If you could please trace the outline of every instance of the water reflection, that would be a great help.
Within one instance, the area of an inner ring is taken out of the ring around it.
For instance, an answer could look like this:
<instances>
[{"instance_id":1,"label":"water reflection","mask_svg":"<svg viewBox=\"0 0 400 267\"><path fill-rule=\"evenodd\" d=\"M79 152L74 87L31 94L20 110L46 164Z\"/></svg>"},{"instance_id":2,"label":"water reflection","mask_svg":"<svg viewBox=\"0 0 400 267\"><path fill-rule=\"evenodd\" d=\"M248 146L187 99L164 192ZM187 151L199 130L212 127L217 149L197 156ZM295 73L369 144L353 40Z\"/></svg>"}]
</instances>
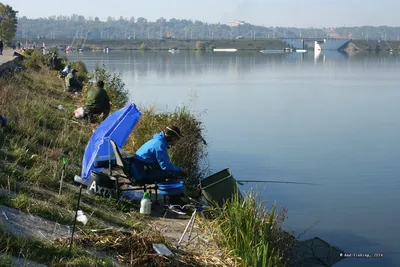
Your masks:
<instances>
[{"instance_id":1,"label":"water reflection","mask_svg":"<svg viewBox=\"0 0 400 267\"><path fill-rule=\"evenodd\" d=\"M155 74L159 77L167 78L208 74L220 74L224 73L235 74L244 77L255 70L280 68L288 66L291 68L301 65L314 65L318 67L331 68L340 65L357 64L361 64L365 67L374 66L389 67L393 65L397 65L399 61L398 55L367 53L360 53L350 56L344 52L330 51L322 51L302 53L268 54L263 54L256 52L237 52L233 53L225 52L218 52L214 53L195 51L182 51L176 55L165 51L153 51L147 52L133 51L129 52L113 51L109 53L97 52L73 53L68 55L69 60L77 60L84 59L89 69L93 69L96 64L104 65L109 69L119 72L129 72L132 76L145 77Z\"/></svg>"}]
</instances>

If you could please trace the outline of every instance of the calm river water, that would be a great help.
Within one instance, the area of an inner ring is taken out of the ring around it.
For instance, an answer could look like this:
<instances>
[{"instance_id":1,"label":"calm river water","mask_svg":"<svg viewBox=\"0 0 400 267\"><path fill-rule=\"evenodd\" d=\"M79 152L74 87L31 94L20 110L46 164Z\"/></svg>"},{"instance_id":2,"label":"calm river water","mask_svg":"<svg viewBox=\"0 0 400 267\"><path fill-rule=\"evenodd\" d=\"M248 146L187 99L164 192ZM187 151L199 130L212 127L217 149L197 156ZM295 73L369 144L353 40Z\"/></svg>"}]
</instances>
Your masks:
<instances>
[{"instance_id":1,"label":"calm river water","mask_svg":"<svg viewBox=\"0 0 400 267\"><path fill-rule=\"evenodd\" d=\"M336 51L318 55L312 53L300 54L271 55L249 52L202 54L187 51L176 54L165 52L111 52L107 54L100 52L89 52L68 55L70 60L83 60L91 71L98 64L104 64L109 70L121 73L123 80L130 91L130 100L136 104L148 106L155 104L159 111L170 111L183 104L199 114L207 129L206 139L209 143L209 159L214 172L230 166L235 179L272 180L317 183L312 185L249 183L241 187L245 192L252 187L272 204L276 201L277 207L286 206L289 218L285 223L286 230L294 230L297 236L307 230L300 238L305 239L317 236L349 253L383 253L383 259L346 259L334 266L400 266L400 215L398 206L400 202L400 57L396 55L358 55L350 57Z\"/></svg>"}]
</instances>

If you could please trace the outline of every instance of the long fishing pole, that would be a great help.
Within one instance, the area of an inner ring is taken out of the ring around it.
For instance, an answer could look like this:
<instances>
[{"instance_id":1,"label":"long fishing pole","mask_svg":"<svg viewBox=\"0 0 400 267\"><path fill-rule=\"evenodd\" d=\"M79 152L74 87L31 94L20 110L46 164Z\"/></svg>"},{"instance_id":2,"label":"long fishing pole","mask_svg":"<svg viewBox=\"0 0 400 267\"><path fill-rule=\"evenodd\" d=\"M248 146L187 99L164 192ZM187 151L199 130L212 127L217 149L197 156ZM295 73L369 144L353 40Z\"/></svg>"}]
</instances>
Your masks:
<instances>
[{"instance_id":1,"label":"long fishing pole","mask_svg":"<svg viewBox=\"0 0 400 267\"><path fill-rule=\"evenodd\" d=\"M244 185L244 183L272 183L289 184L307 185L320 185L315 183L297 182L284 181L268 180L236 180L237 183L241 185ZM202 140L204 145L207 146L207 143L205 139L200 135L200 139Z\"/></svg>"},{"instance_id":2,"label":"long fishing pole","mask_svg":"<svg viewBox=\"0 0 400 267\"><path fill-rule=\"evenodd\" d=\"M236 180L239 184L243 185L243 183L274 183L291 184L309 185L320 185L315 183L298 182L282 181L264 180Z\"/></svg>"}]
</instances>

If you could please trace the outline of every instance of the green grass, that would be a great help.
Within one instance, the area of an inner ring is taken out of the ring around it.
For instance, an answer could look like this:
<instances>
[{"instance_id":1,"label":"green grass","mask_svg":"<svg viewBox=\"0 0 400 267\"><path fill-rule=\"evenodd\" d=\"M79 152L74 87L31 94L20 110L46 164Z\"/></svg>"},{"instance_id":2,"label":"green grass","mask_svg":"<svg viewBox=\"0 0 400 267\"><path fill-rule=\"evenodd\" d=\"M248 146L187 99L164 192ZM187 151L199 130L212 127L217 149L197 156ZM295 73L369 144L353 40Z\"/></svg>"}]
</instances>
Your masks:
<instances>
[{"instance_id":1,"label":"green grass","mask_svg":"<svg viewBox=\"0 0 400 267\"><path fill-rule=\"evenodd\" d=\"M65 190L59 197L57 193L26 185L19 185L18 190L19 194L15 197L7 197L3 196L0 203L7 205L31 214L39 216L62 224L71 225L74 217L77 199L77 192ZM141 229L142 223L146 220L142 215L132 212L133 206L138 210L138 205L126 200L116 201L112 199L107 199L96 196L88 195L83 191L80 207L90 218L87 225L88 227L101 226L100 222L108 222L114 224L119 227L125 227L129 229Z\"/></svg>"},{"instance_id":2,"label":"green grass","mask_svg":"<svg viewBox=\"0 0 400 267\"><path fill-rule=\"evenodd\" d=\"M267 209L266 203L257 201L257 196L249 192L243 200L239 201L237 197L225 203L222 209L217 214L213 224L217 232L217 238L222 245L230 250L241 259L241 266L253 266L270 267L285 266L283 259L284 251L290 246L293 239L291 235L281 231L281 227L285 210L277 212L274 204L271 209Z\"/></svg>"},{"instance_id":3,"label":"green grass","mask_svg":"<svg viewBox=\"0 0 400 267\"><path fill-rule=\"evenodd\" d=\"M391 48L395 50L399 48L400 44L400 42L398 41L389 41L386 43L385 41L371 40L352 40L352 43L356 45L359 49L364 50L371 49L374 51L375 51L377 44L381 50L386 51L389 49L389 44Z\"/></svg>"},{"instance_id":4,"label":"green grass","mask_svg":"<svg viewBox=\"0 0 400 267\"><path fill-rule=\"evenodd\" d=\"M58 72L47 67L37 53L27 61L23 72L17 73L9 81L3 81L0 90L0 114L8 119L8 127L0 127L0 187L5 189L1 190L0 203L40 217L66 225L72 225L77 197L78 187L63 186L62 195L58 197L59 181L62 164L61 159L64 154L68 154L69 160L66 171L65 183L70 183L80 168L84 150L93 130L97 125L71 119L75 108L84 102L83 96L75 97L63 92L63 80L58 78ZM81 245L74 246L75 251L71 257L67 256L65 244L47 244L28 238L17 237L7 233L1 233L0 246L6 254L27 258L56 266L107 266L107 262L86 253ZM87 225L79 227L86 231L93 227L100 228L108 223L135 231L146 232L147 219L138 214L138 203L122 200L118 201L89 195L83 192L80 208L90 217ZM197 123L187 110L162 116L167 119L159 121L161 129L170 123L178 123L184 130L191 131ZM115 104L112 109L116 109L126 102L118 98L126 91L118 76L109 75L103 70L104 77L109 78L108 84L114 87L111 101ZM152 254L146 253L142 259L143 263L163 260ZM171 152L178 164L189 164L179 155L181 148ZM148 138L158 131L157 126L148 129ZM160 241L160 237L150 236L147 242ZM115 257L115 251L108 250L106 255ZM73 66L84 69L83 63L74 63ZM159 115L153 112L149 113L143 112L157 119ZM152 117L147 117L142 124L150 121ZM196 146L192 153L199 151ZM59 105L63 106L62 110L57 109Z\"/></svg>"},{"instance_id":5,"label":"green grass","mask_svg":"<svg viewBox=\"0 0 400 267\"><path fill-rule=\"evenodd\" d=\"M55 71L44 69L37 71L28 71L20 73L13 78L7 86L0 91L0 113L8 119L9 123L8 129L1 128L1 133L4 137L2 141L14 162L28 168L24 174L24 179L54 188L56 187L58 178L56 174L59 172L61 159L64 150L69 150L72 164L80 165L82 153L91 133L90 129L71 122L74 105L66 104L67 100L71 103L75 100L62 91L62 81L57 78ZM58 105L63 105L65 110L57 110Z\"/></svg>"},{"instance_id":6,"label":"green grass","mask_svg":"<svg viewBox=\"0 0 400 267\"><path fill-rule=\"evenodd\" d=\"M0 227L0 252L9 255L26 260L33 260L40 263L49 264L52 266L113 266L110 261L93 256L89 254L83 249L74 245L69 255L68 246L61 244L47 242L34 238L25 238L4 232ZM7 263L11 261L5 256ZM0 257L0 263L2 260ZM78 265L75 263L81 263Z\"/></svg>"},{"instance_id":7,"label":"green grass","mask_svg":"<svg viewBox=\"0 0 400 267\"><path fill-rule=\"evenodd\" d=\"M66 171L65 183L69 184L80 169L84 150L93 130L97 125L71 119L74 109L85 101L83 96L74 97L63 91L63 81L58 78L58 72L43 65L39 55L35 55L32 60L27 63L24 71L15 75L0 88L0 114L8 119L8 128L0 127L0 188L5 188L0 195L0 203L65 225L72 225L78 191L78 187L64 185L62 195L58 197L59 181L62 164L61 159L64 154L68 154L69 160ZM85 250L91 248L101 251L123 263L141 266L148 263L159 266L179 265L184 266L198 265L198 261L193 254L167 260L151 252L150 243L165 242L164 238L158 234L151 234L147 228L147 219L137 213L138 203L122 200L118 201L90 195L83 192L80 207L90 217L88 223L77 237L72 256L67 255L65 239L49 244L35 239L18 237L0 231L0 247L8 254L57 266L109 266L110 262L89 254ZM279 228L279 215L274 208L266 211L264 203L257 203L255 196L249 194L243 203L233 201L224 206L214 222L220 244L239 257L241 266L283 266L281 258L286 247L287 236ZM157 113L153 107L139 107L142 116L124 149L132 154L143 144L169 125L177 125L185 136L176 146L169 151L172 162L188 170L189 177L184 193L194 196L200 179L209 175L206 148L203 137L205 130L199 117L184 107L168 113ZM104 77L111 93L114 111L126 103L126 90L120 78L98 68L95 77ZM92 234L90 228L103 226L107 223L130 229L134 233L130 235L116 231ZM85 69L83 63L74 63L78 68ZM57 109L59 105L63 106L62 110Z\"/></svg>"},{"instance_id":8,"label":"green grass","mask_svg":"<svg viewBox=\"0 0 400 267\"><path fill-rule=\"evenodd\" d=\"M38 200L31 197L25 194L19 194L15 197L7 196L2 196L0 199L0 204L15 208L29 214L40 216L40 217L66 225L71 223L74 219L74 215L72 211L68 212L68 210L62 208L52 203Z\"/></svg>"}]
</instances>

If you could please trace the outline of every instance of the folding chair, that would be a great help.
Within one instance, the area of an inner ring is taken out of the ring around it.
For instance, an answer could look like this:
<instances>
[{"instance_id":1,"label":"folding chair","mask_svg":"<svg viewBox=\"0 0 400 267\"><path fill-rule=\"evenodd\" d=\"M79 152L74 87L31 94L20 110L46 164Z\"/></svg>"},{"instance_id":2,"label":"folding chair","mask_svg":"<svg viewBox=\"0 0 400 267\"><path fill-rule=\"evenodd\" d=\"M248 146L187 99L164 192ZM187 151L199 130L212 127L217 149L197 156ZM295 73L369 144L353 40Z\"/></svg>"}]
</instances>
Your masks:
<instances>
[{"instance_id":1,"label":"folding chair","mask_svg":"<svg viewBox=\"0 0 400 267\"><path fill-rule=\"evenodd\" d=\"M113 149L115 156L116 161L116 165L120 167L124 175L118 175L115 180L115 183L117 195L117 199L119 199L120 195L120 191L126 191L139 190L143 188L144 192L146 192L148 188L147 185L144 181L139 181L135 179L136 178L130 176L130 162L123 160L121 153L113 140L110 140L110 143ZM139 186L142 188L134 189L127 189L121 190L119 186L130 184L132 185ZM158 201L158 197L157 193L158 189L157 183L154 183L154 187L149 188L150 189L154 189L156 197L156 202ZM111 172L109 176L112 176Z\"/></svg>"}]
</instances>

